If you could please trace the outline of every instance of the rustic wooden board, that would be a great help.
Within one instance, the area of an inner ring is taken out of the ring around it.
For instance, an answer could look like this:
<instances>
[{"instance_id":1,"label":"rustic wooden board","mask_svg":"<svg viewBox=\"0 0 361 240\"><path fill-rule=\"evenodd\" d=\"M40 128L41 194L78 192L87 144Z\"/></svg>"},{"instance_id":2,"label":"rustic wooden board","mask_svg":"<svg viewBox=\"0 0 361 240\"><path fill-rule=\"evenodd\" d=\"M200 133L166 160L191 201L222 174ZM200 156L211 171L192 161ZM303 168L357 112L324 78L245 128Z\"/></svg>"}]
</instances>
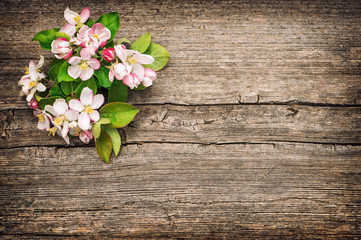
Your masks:
<instances>
[{"instance_id":1,"label":"rustic wooden board","mask_svg":"<svg viewBox=\"0 0 361 240\"><path fill-rule=\"evenodd\" d=\"M272 102L286 102L293 101L330 104L361 104L360 83L360 65L361 57L360 36L361 1L326 1L318 3L305 1L292 4L269 1L255 3L239 1L161 1L128 1L120 3L116 1L98 1L88 4L95 19L102 14L111 11L120 11L122 25L117 37L127 36L133 41L145 32L152 32L154 41L166 46L172 57L167 68L159 74L159 79L152 88L142 93L133 93L130 100L134 103L156 103L207 104ZM63 12L67 5L80 11L84 5L71 1L54 1L48 2L38 1L3 1L0 29L4 38L0 45L2 58L0 66L2 87L8 90L0 92L0 107L19 108L24 103L17 95L18 89L16 85L30 59L38 59L40 54L46 55L48 61L53 55L47 51L42 50L36 42L30 42L34 35L39 31L60 26L65 23Z\"/></svg>"},{"instance_id":2,"label":"rustic wooden board","mask_svg":"<svg viewBox=\"0 0 361 240\"><path fill-rule=\"evenodd\" d=\"M359 192L361 185L361 161L354 157L359 156L361 150L360 146L339 146L335 147L316 144L242 144L220 145L182 144L131 144L122 149L121 156L113 160L110 166L97 160L95 148L74 148L32 147L0 150L0 177L2 193L0 197L0 206L5 206L0 217L0 230L15 238L22 235L54 237L67 236L74 238L78 236L92 236L97 239L117 237L121 238L132 237L141 238L145 237L236 238L250 236L264 238L303 238L354 237L359 234L360 210Z\"/></svg>"},{"instance_id":3,"label":"rustic wooden board","mask_svg":"<svg viewBox=\"0 0 361 240\"><path fill-rule=\"evenodd\" d=\"M278 239L359 239L361 235L360 223L361 159L361 92L360 88L361 36L361 1L305 1L294 2L280 1L91 1L87 3L94 19L107 12L118 11L121 16L121 29L116 36L134 40L145 32L151 32L154 41L167 47L172 57L167 67L159 73L159 78L151 88L141 92L130 92L129 101L141 110L130 126L121 130L123 145L120 155L109 166L98 158L93 143L86 145L75 139L68 147L60 137L51 138L36 129L36 120L22 98L18 96L19 88L17 84L29 60L37 60L40 54L45 55L48 64L53 55L31 40L38 31L58 27L65 23L63 12L68 5L72 10L80 11L86 3L69 1L17 0L0 1L0 31L2 35L0 48L0 239L76 239L150 238L237 239L241 238Z\"/></svg>"},{"instance_id":4,"label":"rustic wooden board","mask_svg":"<svg viewBox=\"0 0 361 240\"><path fill-rule=\"evenodd\" d=\"M161 142L200 143L249 143L280 142L303 142L333 144L361 144L361 107L319 107L297 106L243 106L237 105L215 106L183 106L160 105L156 106L139 106L140 112L131 125L121 130L124 143ZM4 110L0 120L2 124L0 146L4 148L39 145L44 146L65 145L64 139L57 137L48 136L47 132L41 132L36 128L37 118L33 115L31 109L25 110ZM71 142L73 147L81 144L80 140ZM28 135L24 139L24 132Z\"/></svg>"}]
</instances>

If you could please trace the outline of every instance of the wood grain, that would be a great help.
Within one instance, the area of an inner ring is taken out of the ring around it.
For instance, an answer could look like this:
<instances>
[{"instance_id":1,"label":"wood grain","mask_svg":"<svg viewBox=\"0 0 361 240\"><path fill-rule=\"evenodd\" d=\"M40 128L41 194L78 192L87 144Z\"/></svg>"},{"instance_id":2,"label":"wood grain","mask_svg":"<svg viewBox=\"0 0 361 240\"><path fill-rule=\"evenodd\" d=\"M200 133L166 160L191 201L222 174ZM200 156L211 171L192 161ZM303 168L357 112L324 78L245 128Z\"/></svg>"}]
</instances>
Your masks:
<instances>
[{"instance_id":1,"label":"wood grain","mask_svg":"<svg viewBox=\"0 0 361 240\"><path fill-rule=\"evenodd\" d=\"M0 2L0 30L2 37L0 50L0 239L257 239L360 239L361 143L361 92L360 88L361 36L361 1L326 1L154 1L90 1L86 2L29 0L5 0ZM68 147L60 137L50 137L36 129L36 120L19 93L17 84L30 60L36 60L44 54L47 65L53 57L49 51L42 50L32 39L38 31L62 26L65 22L62 11L68 6L77 12L88 5L93 20L107 12L116 11L120 13L121 27L116 38L127 37L133 41L146 32L152 32L152 40L167 47L172 57L167 67L159 73L158 78L152 87L144 91L130 91L129 101L141 110L131 125L120 130L123 146L120 155L108 165L99 159L93 144L85 145L75 138Z\"/></svg>"},{"instance_id":2,"label":"wood grain","mask_svg":"<svg viewBox=\"0 0 361 240\"><path fill-rule=\"evenodd\" d=\"M280 144L246 144L220 145L182 144L134 144L123 147L120 157L114 159L111 165L104 164L97 159L95 148L72 148L34 147L5 150L0 150L1 161L0 178L2 191L7 193L0 195L0 206L6 206L0 217L2 223L1 231L14 236L20 234L63 236L92 236L98 239L109 238L145 237L162 238L178 237L201 238L235 238L251 236L263 238L304 238L353 237L359 233L360 210L359 193L360 189L361 163L356 157L360 154L361 146L340 146L334 147L315 144Z\"/></svg>"},{"instance_id":3,"label":"wood grain","mask_svg":"<svg viewBox=\"0 0 361 240\"><path fill-rule=\"evenodd\" d=\"M303 142L333 144L361 144L361 107L319 107L297 106L241 106L237 105L215 106L183 106L159 105L157 106L139 106L140 112L131 125L120 130L122 134L123 143L162 142L199 143L207 144L214 143L253 143L276 142ZM2 148L38 145L44 146L65 145L63 138L48 136L48 132L41 132L36 128L37 119L30 109L13 111L3 110L3 114L0 144ZM77 139L73 139L72 146L77 146L82 143Z\"/></svg>"}]
</instances>

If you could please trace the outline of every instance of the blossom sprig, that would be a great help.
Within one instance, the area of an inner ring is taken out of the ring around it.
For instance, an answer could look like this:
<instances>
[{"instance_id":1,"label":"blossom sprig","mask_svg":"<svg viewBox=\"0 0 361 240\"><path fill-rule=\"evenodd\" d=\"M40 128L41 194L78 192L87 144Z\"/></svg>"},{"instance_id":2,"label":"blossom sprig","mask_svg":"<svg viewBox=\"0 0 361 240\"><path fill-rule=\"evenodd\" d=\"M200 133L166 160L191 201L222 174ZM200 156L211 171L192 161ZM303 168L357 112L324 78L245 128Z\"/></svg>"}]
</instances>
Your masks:
<instances>
[{"instance_id":1,"label":"blossom sprig","mask_svg":"<svg viewBox=\"0 0 361 240\"><path fill-rule=\"evenodd\" d=\"M21 94L25 95L29 106L38 120L38 129L44 131L53 136L58 135L64 139L66 143L70 145L70 138L79 137L81 141L87 144L94 138L98 154L105 162L109 163L112 150L118 156L121 145L121 139L117 128L125 127L132 121L139 110L133 106L127 103L128 89L143 90L152 85L157 76L157 71L165 67L170 57L168 51L161 45L151 42L151 37L148 32L132 43L124 37L115 43L114 38L119 29L120 21L118 12L113 12L100 16L94 23L90 16L90 9L84 8L80 14L67 8L64 12L65 23L64 27L41 31L36 34L33 40L38 41L43 49L50 50L54 55L47 74L41 71L44 61L44 57L40 57L38 64L31 60L19 84L22 88ZM100 88L104 94L97 93Z\"/></svg>"}]
</instances>

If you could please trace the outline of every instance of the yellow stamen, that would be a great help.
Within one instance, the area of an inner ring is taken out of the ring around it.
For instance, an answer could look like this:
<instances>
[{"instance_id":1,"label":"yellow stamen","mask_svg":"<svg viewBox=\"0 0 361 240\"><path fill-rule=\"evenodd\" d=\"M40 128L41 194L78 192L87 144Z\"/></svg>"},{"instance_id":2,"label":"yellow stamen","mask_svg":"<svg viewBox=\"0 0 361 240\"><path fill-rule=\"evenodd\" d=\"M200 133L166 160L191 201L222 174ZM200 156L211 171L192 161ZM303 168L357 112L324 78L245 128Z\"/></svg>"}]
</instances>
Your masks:
<instances>
[{"instance_id":1,"label":"yellow stamen","mask_svg":"<svg viewBox=\"0 0 361 240\"><path fill-rule=\"evenodd\" d=\"M29 67L27 66L25 66L26 69L25 74L29 74Z\"/></svg>"},{"instance_id":2,"label":"yellow stamen","mask_svg":"<svg viewBox=\"0 0 361 240\"><path fill-rule=\"evenodd\" d=\"M84 70L88 68L88 64L86 62L82 62L81 65L81 70Z\"/></svg>"},{"instance_id":3,"label":"yellow stamen","mask_svg":"<svg viewBox=\"0 0 361 240\"><path fill-rule=\"evenodd\" d=\"M63 122L64 118L62 117L56 117L56 120L55 118L54 122L56 125L61 125Z\"/></svg>"},{"instance_id":4,"label":"yellow stamen","mask_svg":"<svg viewBox=\"0 0 361 240\"><path fill-rule=\"evenodd\" d=\"M135 65L137 63L137 59L134 57L132 57L128 59L129 60L127 61L133 65Z\"/></svg>"},{"instance_id":5,"label":"yellow stamen","mask_svg":"<svg viewBox=\"0 0 361 240\"><path fill-rule=\"evenodd\" d=\"M39 120L39 121L44 122L45 120L44 114L41 113L38 115L37 116Z\"/></svg>"},{"instance_id":6,"label":"yellow stamen","mask_svg":"<svg viewBox=\"0 0 361 240\"><path fill-rule=\"evenodd\" d=\"M94 37L98 40L99 40L99 38L97 34L93 34Z\"/></svg>"},{"instance_id":7,"label":"yellow stamen","mask_svg":"<svg viewBox=\"0 0 361 240\"><path fill-rule=\"evenodd\" d=\"M86 106L85 112L88 114L92 113L95 111L91 108L93 107L88 106L87 108Z\"/></svg>"},{"instance_id":8,"label":"yellow stamen","mask_svg":"<svg viewBox=\"0 0 361 240\"><path fill-rule=\"evenodd\" d=\"M51 133L54 137L55 135L56 130L57 132L57 127L53 127L48 130L49 132L48 136L49 135L50 137Z\"/></svg>"},{"instance_id":9,"label":"yellow stamen","mask_svg":"<svg viewBox=\"0 0 361 240\"><path fill-rule=\"evenodd\" d=\"M36 82L38 81L31 81L29 84L30 89L31 88L36 87L38 83Z\"/></svg>"},{"instance_id":10,"label":"yellow stamen","mask_svg":"<svg viewBox=\"0 0 361 240\"><path fill-rule=\"evenodd\" d=\"M82 23L81 24L81 19L80 15L76 15L78 16L74 17L74 21L75 20L77 25L81 25Z\"/></svg>"}]
</instances>

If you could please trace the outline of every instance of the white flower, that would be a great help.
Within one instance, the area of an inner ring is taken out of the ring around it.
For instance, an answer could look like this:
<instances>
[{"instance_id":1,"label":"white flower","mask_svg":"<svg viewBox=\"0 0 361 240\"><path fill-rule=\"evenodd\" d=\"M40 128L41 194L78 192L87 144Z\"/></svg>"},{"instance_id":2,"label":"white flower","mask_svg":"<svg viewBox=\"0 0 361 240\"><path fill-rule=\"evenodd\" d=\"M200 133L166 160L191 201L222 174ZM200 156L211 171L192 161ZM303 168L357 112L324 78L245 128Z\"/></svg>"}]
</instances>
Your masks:
<instances>
[{"instance_id":1,"label":"white flower","mask_svg":"<svg viewBox=\"0 0 361 240\"><path fill-rule=\"evenodd\" d=\"M68 105L65 100L66 99L56 99L56 100L53 105L54 106L46 105L44 110L52 114L55 118L51 123L55 126L49 129L49 134L50 134L54 135L56 131L60 131L60 135L66 140L68 132L69 132L69 121L75 121L79 118L79 113L73 110L69 109Z\"/></svg>"},{"instance_id":2,"label":"white flower","mask_svg":"<svg viewBox=\"0 0 361 240\"><path fill-rule=\"evenodd\" d=\"M46 111L45 110L35 109L33 112L33 113L37 118L38 116L38 126L37 124L38 129L43 131L46 130L48 131L50 128L50 121L52 121L53 120L50 114L46 113Z\"/></svg>"},{"instance_id":3,"label":"white flower","mask_svg":"<svg viewBox=\"0 0 361 240\"><path fill-rule=\"evenodd\" d=\"M63 32L67 33L71 38L76 32L76 28L79 28L83 26L85 22L89 19L90 13L90 11L88 7L84 8L80 14L80 15L77 13L72 11L67 7L65 11L64 12L64 17L67 21L69 23L65 25L59 32Z\"/></svg>"},{"instance_id":4,"label":"white flower","mask_svg":"<svg viewBox=\"0 0 361 240\"><path fill-rule=\"evenodd\" d=\"M38 69L42 67L44 62L44 58L45 57L41 56L38 64L37 65L32 61L30 61L29 66L30 67L26 67L27 71L25 72L26 76L25 74L21 79L18 84L23 87L22 88L22 92L27 95L26 99L29 103L32 100L36 91L43 92L47 89L46 88L43 84L38 81L46 77L45 76L44 74L38 71Z\"/></svg>"},{"instance_id":5,"label":"white flower","mask_svg":"<svg viewBox=\"0 0 361 240\"><path fill-rule=\"evenodd\" d=\"M90 79L94 73L94 69L95 70L99 69L100 65L100 62L96 59L90 57L95 53L94 49L89 47L90 48L83 48L80 53L80 57L75 56L71 57L68 61L71 66L69 66L67 71L69 75L70 76L75 79L79 77L84 81Z\"/></svg>"},{"instance_id":6,"label":"white flower","mask_svg":"<svg viewBox=\"0 0 361 240\"><path fill-rule=\"evenodd\" d=\"M104 102L104 97L102 94L98 94L94 96L93 92L90 88L86 87L81 91L80 101L77 99L71 99L69 102L69 106L71 109L76 111L80 113L78 120L78 124L81 129L85 131L90 129L91 127L90 123L93 122L97 122L100 118L99 112L95 110L99 108Z\"/></svg>"}]
</instances>

